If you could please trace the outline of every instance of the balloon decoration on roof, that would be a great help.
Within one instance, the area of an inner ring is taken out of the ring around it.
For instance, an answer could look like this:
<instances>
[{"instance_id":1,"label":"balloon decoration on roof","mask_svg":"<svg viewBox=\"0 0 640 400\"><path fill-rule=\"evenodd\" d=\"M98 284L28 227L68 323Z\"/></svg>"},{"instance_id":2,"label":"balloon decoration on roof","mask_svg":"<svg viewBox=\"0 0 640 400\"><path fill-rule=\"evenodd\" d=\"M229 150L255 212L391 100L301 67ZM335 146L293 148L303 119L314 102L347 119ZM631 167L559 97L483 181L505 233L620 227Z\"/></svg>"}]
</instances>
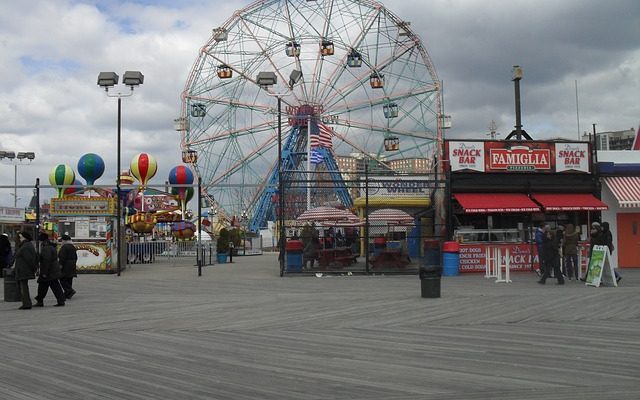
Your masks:
<instances>
[{"instance_id":1,"label":"balloon decoration on roof","mask_svg":"<svg viewBox=\"0 0 640 400\"><path fill-rule=\"evenodd\" d=\"M85 179L87 185L90 186L94 185L95 181L100 178L103 174L105 169L105 165L103 159L99 155L92 153L87 153L82 156L79 160L77 165L77 169L80 176Z\"/></svg>"},{"instance_id":2,"label":"balloon decoration on roof","mask_svg":"<svg viewBox=\"0 0 640 400\"><path fill-rule=\"evenodd\" d=\"M82 182L77 179L75 179L73 183L74 186L77 186L75 187L70 187L65 189L63 195L66 197L83 191L82 185L83 186Z\"/></svg>"},{"instance_id":3,"label":"balloon decoration on roof","mask_svg":"<svg viewBox=\"0 0 640 400\"><path fill-rule=\"evenodd\" d=\"M50 184L56 187L58 198L62 198L64 195L65 188L60 186L71 185L75 182L75 174L71 167L65 164L59 164L53 168L50 172L49 176L49 180Z\"/></svg>"},{"instance_id":4,"label":"balloon decoration on roof","mask_svg":"<svg viewBox=\"0 0 640 400\"><path fill-rule=\"evenodd\" d=\"M155 176L157 169L157 165L156 161L154 157L147 153L140 153L133 157L130 163L130 169L133 176L139 181L141 186L145 187L149 180Z\"/></svg>"},{"instance_id":5,"label":"balloon decoration on roof","mask_svg":"<svg viewBox=\"0 0 640 400\"><path fill-rule=\"evenodd\" d=\"M169 172L168 180L171 185L188 185L193 184L194 176L190 168L184 165L178 165ZM194 191L192 187L172 187L171 192L178 197L181 203L181 210L184 211L188 202L193 196Z\"/></svg>"}]
</instances>

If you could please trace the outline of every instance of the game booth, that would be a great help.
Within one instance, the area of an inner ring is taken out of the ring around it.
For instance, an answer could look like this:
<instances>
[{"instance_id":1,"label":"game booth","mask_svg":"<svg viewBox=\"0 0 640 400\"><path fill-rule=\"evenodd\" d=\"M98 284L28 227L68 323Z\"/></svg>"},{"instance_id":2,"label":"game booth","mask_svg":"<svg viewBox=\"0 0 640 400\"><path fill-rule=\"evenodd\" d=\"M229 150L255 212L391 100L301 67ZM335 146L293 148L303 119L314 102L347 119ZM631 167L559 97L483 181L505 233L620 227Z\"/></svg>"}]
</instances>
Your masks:
<instances>
[{"instance_id":1,"label":"game booth","mask_svg":"<svg viewBox=\"0 0 640 400\"><path fill-rule=\"evenodd\" d=\"M78 174L85 182L80 181L71 167L64 164L57 165L50 171L49 182L56 188L57 198L52 198L49 213L52 239L56 239L65 233L71 237L78 251L77 269L79 273L116 273L118 252L117 244L116 189L95 184L104 172L104 162L98 154L89 153L81 156L77 166ZM167 243L184 240L193 240L195 229L193 222L184 220L186 204L193 195L193 188L185 185L193 184L193 175L190 169L183 165L174 167L169 174L169 182L179 187L172 187L170 193L148 188L148 181L155 175L157 168L156 160L148 153L140 153L131 159L130 170L122 172L120 178L120 198L123 217L123 259L130 263L137 262L153 262L156 255L167 251ZM158 224L162 224L162 229L156 229Z\"/></svg>"}]
</instances>

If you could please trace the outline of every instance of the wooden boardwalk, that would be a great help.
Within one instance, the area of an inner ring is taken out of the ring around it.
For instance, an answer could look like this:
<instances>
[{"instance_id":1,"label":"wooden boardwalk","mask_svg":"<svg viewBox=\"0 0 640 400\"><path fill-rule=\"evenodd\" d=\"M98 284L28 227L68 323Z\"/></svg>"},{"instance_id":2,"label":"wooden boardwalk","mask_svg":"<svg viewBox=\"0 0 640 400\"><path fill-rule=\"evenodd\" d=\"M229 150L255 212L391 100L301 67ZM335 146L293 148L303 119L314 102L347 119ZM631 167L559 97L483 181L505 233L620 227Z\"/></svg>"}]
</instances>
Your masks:
<instances>
[{"instance_id":1,"label":"wooden boardwalk","mask_svg":"<svg viewBox=\"0 0 640 400\"><path fill-rule=\"evenodd\" d=\"M477 274L442 278L442 298L422 299L417 276L278 276L276 254L234 258L234 263L205 267L200 278L191 262L135 265L120 275L80 275L75 284L78 293L65 307L55 308L52 293L47 296L44 309L17 310L19 303L0 303L0 399L22 400L53 399L305 399L420 400L429 399L576 399L640 399L640 270L623 270L623 285L618 288L591 288L573 281L559 287L552 279L544 286L538 285L534 273L512 274L513 284L497 284Z\"/></svg>"}]
</instances>

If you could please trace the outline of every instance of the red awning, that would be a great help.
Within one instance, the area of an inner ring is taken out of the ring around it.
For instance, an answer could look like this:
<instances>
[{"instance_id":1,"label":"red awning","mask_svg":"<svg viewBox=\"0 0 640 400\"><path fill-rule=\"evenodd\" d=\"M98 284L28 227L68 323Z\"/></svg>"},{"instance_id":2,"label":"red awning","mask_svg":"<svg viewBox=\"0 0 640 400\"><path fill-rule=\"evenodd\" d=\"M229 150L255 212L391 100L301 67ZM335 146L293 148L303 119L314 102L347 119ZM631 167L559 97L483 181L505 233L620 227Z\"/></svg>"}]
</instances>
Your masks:
<instances>
[{"instance_id":1,"label":"red awning","mask_svg":"<svg viewBox=\"0 0 640 400\"><path fill-rule=\"evenodd\" d=\"M453 196L463 208L465 213L481 213L504 212L540 212L539 206L530 199L527 195L519 193L458 193Z\"/></svg>"},{"instance_id":2,"label":"red awning","mask_svg":"<svg viewBox=\"0 0 640 400\"><path fill-rule=\"evenodd\" d=\"M611 191L618 202L621 208L640 207L640 177L636 176L622 176L618 177L606 177L604 180L607 186Z\"/></svg>"},{"instance_id":3,"label":"red awning","mask_svg":"<svg viewBox=\"0 0 640 400\"><path fill-rule=\"evenodd\" d=\"M585 193L554 193L550 194L533 194L532 198L538 203L547 211L584 211L607 210L608 206L591 194Z\"/></svg>"}]
</instances>

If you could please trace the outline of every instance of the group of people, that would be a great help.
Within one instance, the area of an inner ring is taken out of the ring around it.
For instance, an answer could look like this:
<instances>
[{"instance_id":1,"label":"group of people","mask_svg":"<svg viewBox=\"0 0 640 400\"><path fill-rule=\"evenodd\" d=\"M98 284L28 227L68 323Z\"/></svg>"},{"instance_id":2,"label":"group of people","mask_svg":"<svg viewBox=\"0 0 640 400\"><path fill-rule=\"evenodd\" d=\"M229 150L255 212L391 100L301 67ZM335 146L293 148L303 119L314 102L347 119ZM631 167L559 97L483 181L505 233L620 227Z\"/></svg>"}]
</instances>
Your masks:
<instances>
[{"instance_id":1,"label":"group of people","mask_svg":"<svg viewBox=\"0 0 640 400\"><path fill-rule=\"evenodd\" d=\"M536 271L541 278L537 283L544 284L553 272L559 284L565 284L565 278L580 280L580 266L578 262L578 244L580 237L580 228L567 223L566 228L560 225L555 231L549 225L542 221L535 234L535 241L538 249L540 269ZM614 252L613 238L608 222L593 222L590 231L590 246L591 250L596 245L603 245L608 247L610 252ZM617 282L623 278L615 271ZM561 268L561 261L564 268Z\"/></svg>"},{"instance_id":2,"label":"group of people","mask_svg":"<svg viewBox=\"0 0 640 400\"><path fill-rule=\"evenodd\" d=\"M50 287L57 301L56 306L64 306L66 301L74 296L76 292L73 288L73 278L76 277L77 251L69 235L62 235L62 244L58 251L56 244L50 240L46 233L40 233L38 237L40 246L39 252L37 252L30 233L26 231L18 232L18 240L14 254L11 254L11 246L8 238L4 234L0 240L0 250L4 269L14 264L15 270L15 276L19 289L22 304L19 309L30 309L34 307L43 307L45 298ZM38 286L34 305L30 296L28 281L37 278ZM5 247L8 243L8 254Z\"/></svg>"}]
</instances>

